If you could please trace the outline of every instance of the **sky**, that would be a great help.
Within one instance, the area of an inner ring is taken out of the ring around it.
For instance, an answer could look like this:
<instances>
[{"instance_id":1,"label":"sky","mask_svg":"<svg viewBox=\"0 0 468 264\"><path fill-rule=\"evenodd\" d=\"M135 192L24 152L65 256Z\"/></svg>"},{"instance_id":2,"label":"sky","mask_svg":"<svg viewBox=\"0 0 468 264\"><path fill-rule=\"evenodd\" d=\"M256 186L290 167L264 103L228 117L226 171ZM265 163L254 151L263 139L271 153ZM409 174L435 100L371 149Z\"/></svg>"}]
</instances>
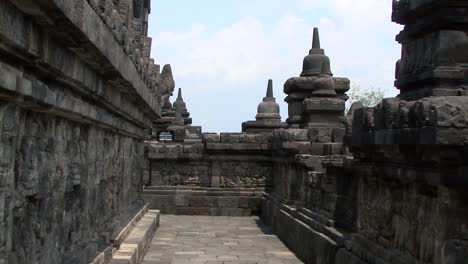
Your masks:
<instances>
[{"instance_id":1,"label":"sky","mask_svg":"<svg viewBox=\"0 0 468 264\"><path fill-rule=\"evenodd\" d=\"M183 97L195 125L201 125L204 132L240 132L242 122L255 119L257 107L265 95L268 79L273 79L275 100L280 104L282 120L287 118L287 105L284 101L283 85L288 78L299 76L302 70L302 61L311 47L313 27L318 27L320 31L321 46L330 58L333 76L350 78L352 85L358 85L364 90L378 88L384 90L387 97L395 96L399 92L393 86L395 62L400 58L401 47L395 40L395 36L403 27L391 22L391 0L194 0L151 0L151 13L149 21L149 35L153 40L151 55L159 65L171 64L177 89L182 88ZM175 101L176 91L171 101Z\"/></svg>"}]
</instances>

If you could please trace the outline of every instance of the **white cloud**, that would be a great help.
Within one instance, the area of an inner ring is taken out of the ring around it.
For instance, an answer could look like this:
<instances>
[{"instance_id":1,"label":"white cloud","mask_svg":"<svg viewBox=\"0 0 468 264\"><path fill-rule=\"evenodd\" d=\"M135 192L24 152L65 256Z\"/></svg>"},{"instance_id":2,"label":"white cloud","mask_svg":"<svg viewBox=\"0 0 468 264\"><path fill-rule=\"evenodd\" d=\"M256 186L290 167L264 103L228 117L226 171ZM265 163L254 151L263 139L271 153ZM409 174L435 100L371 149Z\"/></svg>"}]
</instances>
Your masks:
<instances>
[{"instance_id":1,"label":"white cloud","mask_svg":"<svg viewBox=\"0 0 468 264\"><path fill-rule=\"evenodd\" d=\"M307 24L304 19L293 13L289 12L280 17L272 28L266 28L260 19L253 17L245 17L230 25L219 29L215 33L207 32L205 25L194 23L189 32L161 32L155 39L153 47L154 53L158 59L158 50L171 50L169 58L163 58L172 63L178 78L213 79L220 81L224 84L241 85L276 74L294 71L298 74L302 57L306 54L310 45L311 32L313 25ZM321 32L322 45L331 58L334 72L346 74L353 73L359 73L349 78L356 78L364 82L371 82L379 75L378 83L383 75L376 71L386 69L383 64L394 58L396 54L378 54L383 49L382 44L393 45L394 34L398 31L398 26L389 23L390 11L390 5L387 1L377 0L362 0L358 1L346 0L298 0L303 8L315 8L320 7L328 10L327 14L317 19ZM388 73L384 78L389 79L394 77ZM362 74L363 69L369 74ZM381 38L386 38L384 43Z\"/></svg>"},{"instance_id":2,"label":"white cloud","mask_svg":"<svg viewBox=\"0 0 468 264\"><path fill-rule=\"evenodd\" d=\"M309 10L316 8L322 8L328 11L327 16L320 19L322 43L326 50L327 54L331 57L333 70L338 73L345 74L353 81L358 82L364 86L376 86L385 90L388 96L394 96L398 92L393 87L395 61L399 58L399 47L393 38L402 27L391 22L391 1L375 0L331 0L327 1L315 0L299 0L302 8Z\"/></svg>"},{"instance_id":3,"label":"white cloud","mask_svg":"<svg viewBox=\"0 0 468 264\"><path fill-rule=\"evenodd\" d=\"M227 128L240 126L240 122L251 118L255 115L256 105L265 91L263 85L268 78L274 78L277 101L281 102L284 96L277 93L286 79L301 74L302 60L310 48L313 26L320 26L322 47L330 58L335 76L347 77L364 87L380 87L387 91L387 96L394 96L396 91L393 87L394 62L399 58L399 48L394 41L394 37L401 27L390 22L391 1L377 0L296 0L301 12L286 11L271 25L256 17L251 16L240 18L232 24L210 30L212 25L193 23L191 28L184 32L160 32L157 36L153 36L153 56L160 62L168 62L172 64L176 82L188 86L185 94L191 97L189 101L198 107L192 111L196 121L206 119L210 130L224 130L225 124L213 124L213 120L208 116L211 110L203 109L207 96L212 96L214 91L222 98L225 91L237 90L240 96L234 100L244 100L243 95L247 93L249 98L249 116L241 116L231 122L238 122ZM222 115L229 116L239 115L238 109L229 109ZM284 120L287 115L287 106L282 102L282 114ZM312 24L310 18L302 14L306 11L316 16L312 19L316 24ZM257 91L250 90L254 87L261 89ZM204 115L197 117L197 111Z\"/></svg>"},{"instance_id":4,"label":"white cloud","mask_svg":"<svg viewBox=\"0 0 468 264\"><path fill-rule=\"evenodd\" d=\"M175 33L171 32L163 32L156 36L153 48L153 54L157 54L158 50L172 49L170 61L173 66L175 75L179 78L216 79L228 85L240 85L252 82L260 78L266 78L279 71L284 65L296 58L288 56L296 51L297 46L304 46L304 43L298 44L297 40L303 40L303 34L297 30L305 26L304 21L292 14L287 14L278 20L271 32L265 29L262 21L254 17L245 17L229 26L220 29L214 33L210 34L203 30L205 27L197 24L193 26L190 32ZM304 50L300 53L305 54Z\"/></svg>"}]
</instances>

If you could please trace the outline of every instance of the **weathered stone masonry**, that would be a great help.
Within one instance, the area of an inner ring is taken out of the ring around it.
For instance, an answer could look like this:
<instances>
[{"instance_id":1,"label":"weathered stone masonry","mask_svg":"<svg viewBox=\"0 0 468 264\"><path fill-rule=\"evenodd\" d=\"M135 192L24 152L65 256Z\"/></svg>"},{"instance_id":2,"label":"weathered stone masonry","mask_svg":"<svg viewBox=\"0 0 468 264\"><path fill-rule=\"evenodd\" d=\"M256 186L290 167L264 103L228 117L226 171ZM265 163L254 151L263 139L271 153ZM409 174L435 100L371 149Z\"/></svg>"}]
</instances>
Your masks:
<instances>
[{"instance_id":1,"label":"weathered stone masonry","mask_svg":"<svg viewBox=\"0 0 468 264\"><path fill-rule=\"evenodd\" d=\"M141 194L143 173L142 168L144 150L143 141L155 120L160 117L159 68L149 57L151 39L146 37L147 17L149 11L149 1L41 1L6 1L0 1L0 249L0 263L89 263L102 251L106 252L102 260L109 260L113 241L119 233L144 205Z\"/></svg>"},{"instance_id":2,"label":"weathered stone masonry","mask_svg":"<svg viewBox=\"0 0 468 264\"><path fill-rule=\"evenodd\" d=\"M145 195L149 199L155 199L154 194L160 195L166 190L166 201L154 205L173 204L171 213L194 214L229 215L232 211L212 208L226 206L217 200L227 193L235 199L242 199L236 188L242 186L242 182L229 186L212 186L209 180L196 182L189 179L212 179L235 170L211 172L209 161L216 159L227 162L237 154L243 155L245 164L255 157L242 139L261 137L268 138L268 147L262 150L261 155L269 163L270 169L265 171L265 189L261 191L261 207L251 211L260 213L263 219L300 259L306 263L335 264L466 264L468 257L468 159L467 99L468 51L468 0L394 0L392 20L406 27L396 38L402 45L402 58L397 62L395 86L401 91L399 97L386 99L375 107L364 107L358 103L353 105L348 115L344 116L344 103L349 85L349 79L333 77L329 61L320 45L317 29L315 30L312 48L304 60L301 76L289 79L284 86L289 108L287 124L276 122L277 110L269 92L258 112L275 122L273 126L260 120L245 122L239 143L223 144L223 132L216 152L211 152L212 145L206 136L198 146L180 143L176 146L152 143L148 153L152 164L151 175L157 175L171 167L177 173L157 176L164 181L152 183ZM193 148L197 150L203 169L193 178L194 164ZM203 196L191 204L192 198L179 198ZM174 152L178 158L168 161ZM157 158L151 154L156 152L161 156ZM263 107L267 100L270 107Z\"/></svg>"},{"instance_id":3,"label":"weathered stone masonry","mask_svg":"<svg viewBox=\"0 0 468 264\"><path fill-rule=\"evenodd\" d=\"M220 134L204 133L201 143L147 143L148 157L150 161L150 176L144 181L148 186L144 192L144 197L149 203L151 207L160 209L162 213L200 215L214 215L247 216L259 212L261 195L267 187L271 185L272 164L271 157L271 135L265 134L226 133Z\"/></svg>"},{"instance_id":4,"label":"weathered stone masonry","mask_svg":"<svg viewBox=\"0 0 468 264\"><path fill-rule=\"evenodd\" d=\"M348 147L352 155L315 156L303 155L294 163L299 165L299 171L292 173L286 170L274 175L275 191L266 195L262 210L263 218L273 226L276 232L300 258L309 263L393 263L467 263L468 251L468 240L467 151L467 110L466 83L468 38L467 33L468 1L400 0L393 3L393 20L406 26L396 39L402 44L402 58L397 64L395 84L401 92L397 98L384 99L378 106L369 108L356 105L350 115L343 119L346 125L345 146L341 154L346 154Z\"/></svg>"},{"instance_id":5,"label":"weathered stone masonry","mask_svg":"<svg viewBox=\"0 0 468 264\"><path fill-rule=\"evenodd\" d=\"M271 81L254 121L244 122L243 133L203 133L192 122L181 92L173 105L170 101L175 85L169 64L160 69L150 57L151 39L147 37L148 16L151 8L149 0L1 0L0 5L0 264L65 263L140 263L158 224L158 211L148 212L144 201L165 213L241 216L258 214L305 264L466 264L468 257L468 98L468 0L394 0L392 19L406 27L396 38L402 45L402 58L397 62L395 86L401 91L399 97L386 99L375 107L365 107L357 103L344 115L349 79L333 77L330 60L320 45L318 29L314 30L312 48L304 59L302 74L285 81L284 90L289 107L287 120L282 124ZM173 133L175 142L163 143L151 139L151 130Z\"/></svg>"}]
</instances>

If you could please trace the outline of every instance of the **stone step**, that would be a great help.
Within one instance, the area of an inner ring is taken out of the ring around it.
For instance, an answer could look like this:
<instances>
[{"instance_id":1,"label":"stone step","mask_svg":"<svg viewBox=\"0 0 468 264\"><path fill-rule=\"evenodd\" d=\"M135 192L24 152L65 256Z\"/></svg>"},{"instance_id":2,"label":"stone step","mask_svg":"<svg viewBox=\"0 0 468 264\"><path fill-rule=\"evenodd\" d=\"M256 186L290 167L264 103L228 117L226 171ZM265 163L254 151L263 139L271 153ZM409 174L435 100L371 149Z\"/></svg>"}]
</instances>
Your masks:
<instances>
[{"instance_id":1,"label":"stone step","mask_svg":"<svg viewBox=\"0 0 468 264\"><path fill-rule=\"evenodd\" d=\"M155 190L149 189L151 190L145 190L143 193L146 195L163 195L198 196L261 196L263 192L264 191L228 191L230 190L223 191L201 190Z\"/></svg>"},{"instance_id":2,"label":"stone step","mask_svg":"<svg viewBox=\"0 0 468 264\"><path fill-rule=\"evenodd\" d=\"M255 192L264 191L265 189L264 187L248 188L250 187L234 188L229 188L211 187L207 187L187 186L148 186L143 190L148 191L159 191L157 190L168 191L170 190L175 191L207 191L214 192L212 191L222 192L226 191L233 192Z\"/></svg>"},{"instance_id":3,"label":"stone step","mask_svg":"<svg viewBox=\"0 0 468 264\"><path fill-rule=\"evenodd\" d=\"M119 247L115 249L111 260L108 264L137 264L141 263L146 252L149 247L159 225L159 220L160 212L157 210L148 210L144 216L140 219L122 242Z\"/></svg>"}]
</instances>

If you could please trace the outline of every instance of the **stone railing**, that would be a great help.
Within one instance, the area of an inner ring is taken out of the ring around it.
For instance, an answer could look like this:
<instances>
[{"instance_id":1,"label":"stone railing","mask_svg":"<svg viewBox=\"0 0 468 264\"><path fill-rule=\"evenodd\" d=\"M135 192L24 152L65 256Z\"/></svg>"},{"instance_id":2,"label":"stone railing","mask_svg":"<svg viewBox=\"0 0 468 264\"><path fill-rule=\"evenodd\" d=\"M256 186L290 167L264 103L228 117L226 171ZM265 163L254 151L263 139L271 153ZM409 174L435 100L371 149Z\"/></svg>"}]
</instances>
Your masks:
<instances>
[{"instance_id":1,"label":"stone railing","mask_svg":"<svg viewBox=\"0 0 468 264\"><path fill-rule=\"evenodd\" d=\"M144 196L152 208L158 208L164 213L244 216L259 212L261 195L271 184L272 165L271 156L271 134L221 133L223 134L205 133L202 137L202 143L166 143L146 142L147 156L149 160L148 176L145 180L147 187L144 192Z\"/></svg>"},{"instance_id":2,"label":"stone railing","mask_svg":"<svg viewBox=\"0 0 468 264\"><path fill-rule=\"evenodd\" d=\"M267 169L270 164L269 156L271 149L271 134L222 133L221 135L210 133L203 133L203 143L156 143L146 142L147 156L151 163L151 178L147 180L150 185L175 186L230 187L265 187L271 171Z\"/></svg>"}]
</instances>

